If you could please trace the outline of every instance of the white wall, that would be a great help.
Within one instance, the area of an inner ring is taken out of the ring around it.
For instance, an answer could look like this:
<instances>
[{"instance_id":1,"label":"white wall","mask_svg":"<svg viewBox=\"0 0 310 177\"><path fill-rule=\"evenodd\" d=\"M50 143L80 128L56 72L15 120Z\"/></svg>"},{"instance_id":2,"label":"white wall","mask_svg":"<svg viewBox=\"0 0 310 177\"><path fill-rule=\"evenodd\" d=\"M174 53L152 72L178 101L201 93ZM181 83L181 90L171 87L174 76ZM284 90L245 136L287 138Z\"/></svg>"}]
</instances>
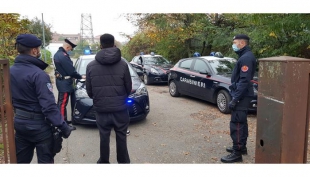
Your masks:
<instances>
[{"instance_id":1,"label":"white wall","mask_svg":"<svg viewBox=\"0 0 310 177\"><path fill-rule=\"evenodd\" d=\"M61 48L63 44L61 43L50 43L46 48L47 50L51 52L51 55L52 59L54 55L58 50L60 46Z\"/></svg>"}]
</instances>

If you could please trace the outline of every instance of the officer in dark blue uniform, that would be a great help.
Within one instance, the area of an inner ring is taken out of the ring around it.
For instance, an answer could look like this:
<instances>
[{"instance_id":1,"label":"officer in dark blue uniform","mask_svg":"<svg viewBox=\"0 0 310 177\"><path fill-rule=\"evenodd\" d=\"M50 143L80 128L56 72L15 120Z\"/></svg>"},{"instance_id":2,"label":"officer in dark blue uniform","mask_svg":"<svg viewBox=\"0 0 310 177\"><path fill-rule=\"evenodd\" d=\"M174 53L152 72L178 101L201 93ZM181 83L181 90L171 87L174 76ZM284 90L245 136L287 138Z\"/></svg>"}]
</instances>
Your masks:
<instances>
[{"instance_id":1,"label":"officer in dark blue uniform","mask_svg":"<svg viewBox=\"0 0 310 177\"><path fill-rule=\"evenodd\" d=\"M246 146L248 134L247 113L248 108L250 103L253 98L254 94L253 86L251 80L253 79L256 68L256 59L251 50L249 46L248 47L250 38L246 35L242 34L238 34L233 39L233 43L232 47L234 51L238 54L239 58L234 68L231 79L230 93L232 97L232 101L229 103L229 107L231 110L230 133L231 137L233 141L233 146L226 149L230 154L221 158L221 162L229 163L242 161L242 154L247 154L247 150Z\"/></svg>"},{"instance_id":2,"label":"officer in dark blue uniform","mask_svg":"<svg viewBox=\"0 0 310 177\"><path fill-rule=\"evenodd\" d=\"M17 163L30 163L32 160L34 152L34 148L36 148L38 163L54 163L54 158L53 147L52 126L58 127L62 132L64 138L68 138L73 128L63 121L59 110L55 102L55 98L53 94L52 86L49 75L44 72L48 64L39 59L40 53L41 40L34 35L28 34L20 34L16 40L16 48L19 53L15 60L14 64L10 69L10 76L12 100L15 114L14 121L16 147Z\"/></svg>"},{"instance_id":3,"label":"officer in dark blue uniform","mask_svg":"<svg viewBox=\"0 0 310 177\"><path fill-rule=\"evenodd\" d=\"M67 120L67 109L66 109L68 102L70 96L71 99L71 114L73 114L74 110L73 112L75 101L75 96L73 84L73 78L78 79L85 79L85 76L82 76L78 73L76 71L70 58L69 53L77 46L67 39L65 39L65 44L64 42L63 47L60 47L58 51L55 53L54 58L56 84L58 91L58 101L57 103L61 113L65 121L69 124L72 122Z\"/></svg>"}]
</instances>

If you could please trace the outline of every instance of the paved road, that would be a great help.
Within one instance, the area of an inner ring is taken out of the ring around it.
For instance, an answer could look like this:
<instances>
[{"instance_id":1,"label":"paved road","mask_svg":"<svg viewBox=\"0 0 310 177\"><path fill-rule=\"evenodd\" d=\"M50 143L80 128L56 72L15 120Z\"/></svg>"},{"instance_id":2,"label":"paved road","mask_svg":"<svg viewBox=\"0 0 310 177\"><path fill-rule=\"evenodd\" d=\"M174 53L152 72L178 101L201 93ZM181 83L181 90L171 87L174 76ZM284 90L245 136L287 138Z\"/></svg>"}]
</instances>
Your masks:
<instances>
[{"instance_id":1,"label":"paved road","mask_svg":"<svg viewBox=\"0 0 310 177\"><path fill-rule=\"evenodd\" d=\"M166 85L154 85L152 86L147 86L150 96L150 102L151 110L146 120L134 124L130 124L129 128L131 132L127 140L131 163L140 164L149 163L153 164L172 163L220 163L220 157L227 154L224 147L231 144L229 133L229 115L222 114L217 110L216 106L199 100L186 97L175 98L170 96ZM64 140L63 149L55 158L55 163L80 163L87 164L96 163L99 157L99 133L96 126L86 126L78 125L77 128L67 140ZM249 117L250 130L249 145L249 155L244 156L244 163L254 163L254 145L255 135L253 130L256 126L256 116ZM111 148L110 163L116 163L115 135L113 131L111 135L111 139L110 146Z\"/></svg>"}]
</instances>

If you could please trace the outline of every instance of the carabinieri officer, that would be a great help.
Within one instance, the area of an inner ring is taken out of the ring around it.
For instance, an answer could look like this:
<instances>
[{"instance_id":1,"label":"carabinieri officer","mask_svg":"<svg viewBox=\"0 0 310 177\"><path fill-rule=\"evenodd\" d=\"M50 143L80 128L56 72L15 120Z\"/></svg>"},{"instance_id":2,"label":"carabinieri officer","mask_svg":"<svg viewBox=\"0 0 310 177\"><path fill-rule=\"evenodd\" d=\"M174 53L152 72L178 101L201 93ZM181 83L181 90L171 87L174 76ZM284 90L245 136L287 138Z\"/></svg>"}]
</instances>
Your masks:
<instances>
[{"instance_id":1,"label":"carabinieri officer","mask_svg":"<svg viewBox=\"0 0 310 177\"><path fill-rule=\"evenodd\" d=\"M238 54L239 58L234 68L231 79L230 93L233 100L229 103L229 107L231 110L230 133L233 142L233 146L225 150L232 153L221 158L221 161L225 163L229 163L242 161L242 154L247 154L247 150L246 146L248 134L247 114L250 103L253 98L254 94L253 86L251 82L253 79L256 68L256 59L249 46L249 42L250 38L246 35L242 34L238 34L233 39L233 43L232 47L234 51Z\"/></svg>"},{"instance_id":2,"label":"carabinieri officer","mask_svg":"<svg viewBox=\"0 0 310 177\"><path fill-rule=\"evenodd\" d=\"M61 113L62 114L65 121L69 124L72 122L67 119L67 109L66 109L68 102L70 96L71 99L71 116L72 116L75 103L75 96L73 84L73 79L83 79L87 78L83 75L82 77L79 73L77 73L70 58L69 53L77 46L67 39L66 38L63 47L58 48L60 49L55 53L54 57L55 71L56 80L56 84L58 91L58 101L57 103Z\"/></svg>"},{"instance_id":3,"label":"carabinieri officer","mask_svg":"<svg viewBox=\"0 0 310 177\"><path fill-rule=\"evenodd\" d=\"M37 152L38 163L54 163L53 143L52 126L58 127L62 132L64 138L68 138L70 135L73 128L64 121L56 104L51 81L49 75L44 71L48 65L46 63L39 59L40 55L41 40L34 35L30 34L22 34L17 37L15 46L19 54L15 59L14 64L10 69L10 85L12 97L12 102L15 114L14 121L17 162L18 163L30 163L33 157L35 147Z\"/></svg>"}]
</instances>

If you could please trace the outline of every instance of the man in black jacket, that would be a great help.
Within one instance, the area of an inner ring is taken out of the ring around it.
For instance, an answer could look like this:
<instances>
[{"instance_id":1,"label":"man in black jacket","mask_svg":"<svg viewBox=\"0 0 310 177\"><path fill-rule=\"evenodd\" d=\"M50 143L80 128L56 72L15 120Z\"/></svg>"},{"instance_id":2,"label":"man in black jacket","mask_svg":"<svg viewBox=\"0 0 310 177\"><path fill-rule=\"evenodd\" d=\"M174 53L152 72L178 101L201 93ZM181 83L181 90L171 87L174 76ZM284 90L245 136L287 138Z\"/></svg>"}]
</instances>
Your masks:
<instances>
[{"instance_id":1,"label":"man in black jacket","mask_svg":"<svg viewBox=\"0 0 310 177\"><path fill-rule=\"evenodd\" d=\"M77 46L67 39L66 38L63 47L58 48L60 49L55 53L54 58L55 70L56 84L58 92L58 99L57 103L61 113L65 121L69 124L72 122L67 120L67 109L66 109L68 102L70 96L71 99L71 115L73 112L75 101L75 96L73 84L73 78L78 79L85 79L85 76L82 76L78 73L76 71L70 58L69 53Z\"/></svg>"},{"instance_id":2,"label":"man in black jacket","mask_svg":"<svg viewBox=\"0 0 310 177\"><path fill-rule=\"evenodd\" d=\"M96 55L94 60L88 64L86 72L86 87L89 97L93 99L93 103L96 113L96 122L100 132L100 157L97 163L109 163L110 146L109 148L111 130L113 127L116 134L117 158L118 163L130 163L130 160L127 147L127 139L126 134L130 119L127 108L126 101L132 89L132 83L128 65L126 62L121 59L121 52L118 48L114 47L114 37L110 34L103 34L100 38L101 49Z\"/></svg>"},{"instance_id":3,"label":"man in black jacket","mask_svg":"<svg viewBox=\"0 0 310 177\"><path fill-rule=\"evenodd\" d=\"M249 42L250 38L246 35L242 34L238 34L233 39L233 43L232 47L234 51L238 54L239 58L234 68L231 79L230 93L233 100L229 103L229 107L231 110L230 133L233 142L233 146L226 149L230 154L221 158L221 161L225 163L230 163L242 161L242 154L247 154L247 150L246 146L248 134L247 114L249 105L254 95L253 85L250 81L253 79L256 68L256 59L249 46Z\"/></svg>"}]
</instances>

